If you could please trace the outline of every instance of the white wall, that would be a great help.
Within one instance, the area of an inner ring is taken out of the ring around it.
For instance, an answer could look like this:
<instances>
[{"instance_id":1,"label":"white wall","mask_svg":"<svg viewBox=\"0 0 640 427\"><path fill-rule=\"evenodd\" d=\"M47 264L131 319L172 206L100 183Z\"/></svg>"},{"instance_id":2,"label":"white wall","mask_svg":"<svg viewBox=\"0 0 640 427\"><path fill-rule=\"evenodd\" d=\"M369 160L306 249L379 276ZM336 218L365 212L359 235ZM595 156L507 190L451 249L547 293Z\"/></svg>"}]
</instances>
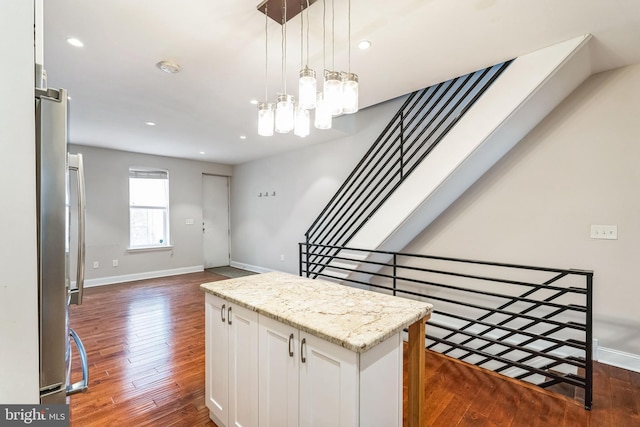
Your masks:
<instances>
[{"instance_id":1,"label":"white wall","mask_svg":"<svg viewBox=\"0 0 640 427\"><path fill-rule=\"evenodd\" d=\"M367 125L361 131L330 142L309 146L280 155L247 163L234 167L234 174L231 180L231 198L232 262L236 265L244 265L251 269L284 271L298 274L298 243L304 241L304 233L402 104L402 98L359 111L356 116L343 116L334 120L345 122L356 120ZM261 193L269 192L270 197L257 197Z\"/></svg>"},{"instance_id":2,"label":"white wall","mask_svg":"<svg viewBox=\"0 0 640 427\"><path fill-rule=\"evenodd\" d=\"M38 403L39 396L37 282L35 172L34 97L34 2L22 0L3 0L0 16L0 56L6 66L0 67L0 80L4 83L0 113L0 179L2 183L2 207L0 213L0 291L0 404L18 403L27 404Z\"/></svg>"},{"instance_id":3,"label":"white wall","mask_svg":"<svg viewBox=\"0 0 640 427\"><path fill-rule=\"evenodd\" d=\"M227 165L111 150L72 144L69 151L83 154L87 198L86 219L86 273L87 285L110 283L183 272L203 270L202 214L202 173L231 176L232 167ZM151 167L169 170L170 221L172 250L128 252L129 236L129 204L128 175L130 167ZM185 224L185 219L194 219L192 226ZM94 260L99 262L99 269L92 268ZM118 267L111 266L114 259L118 259Z\"/></svg>"},{"instance_id":4,"label":"white wall","mask_svg":"<svg viewBox=\"0 0 640 427\"><path fill-rule=\"evenodd\" d=\"M563 102L520 143L403 251L554 267L594 270L594 336L601 346L640 355L640 316L637 311L640 293L637 266L640 249L640 145L637 140L640 133L640 64L592 76ZM590 240L590 224L610 224L618 226L619 240Z\"/></svg>"}]
</instances>

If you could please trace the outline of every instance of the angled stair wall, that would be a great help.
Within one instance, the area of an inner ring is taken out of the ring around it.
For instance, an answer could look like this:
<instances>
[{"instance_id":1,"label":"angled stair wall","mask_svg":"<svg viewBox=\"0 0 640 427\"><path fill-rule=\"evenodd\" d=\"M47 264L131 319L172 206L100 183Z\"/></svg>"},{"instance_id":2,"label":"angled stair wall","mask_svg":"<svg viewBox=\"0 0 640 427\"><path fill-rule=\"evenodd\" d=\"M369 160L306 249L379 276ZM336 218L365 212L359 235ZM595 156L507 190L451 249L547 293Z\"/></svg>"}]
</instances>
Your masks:
<instances>
[{"instance_id":1,"label":"angled stair wall","mask_svg":"<svg viewBox=\"0 0 640 427\"><path fill-rule=\"evenodd\" d=\"M391 174L387 168L374 174L358 172L379 155L373 146L306 234L306 242L322 245L377 249L383 251L399 251L434 220L514 146L566 97L591 74L589 50L587 46L591 36L585 35L531 53L515 59L486 90L469 109L441 134L436 144L428 149L427 155L419 156L420 162L412 164L411 173L398 178L402 173ZM320 252L308 258L310 277L322 271L325 278L343 279L345 272L330 267L332 257L338 255L338 250L315 249ZM385 148L394 155L402 150L402 138L394 134L402 130L398 117L394 117L382 136L390 132L395 136L389 140L397 145ZM348 215L340 214L346 207L354 204L355 199L360 205L360 211ZM381 159L385 167L390 168L395 164L393 156ZM360 269L358 281L364 281L366 271L374 267L367 265ZM389 175L395 182L390 186L381 185ZM377 254L373 260L385 261ZM384 201L379 204L373 196Z\"/></svg>"}]
</instances>

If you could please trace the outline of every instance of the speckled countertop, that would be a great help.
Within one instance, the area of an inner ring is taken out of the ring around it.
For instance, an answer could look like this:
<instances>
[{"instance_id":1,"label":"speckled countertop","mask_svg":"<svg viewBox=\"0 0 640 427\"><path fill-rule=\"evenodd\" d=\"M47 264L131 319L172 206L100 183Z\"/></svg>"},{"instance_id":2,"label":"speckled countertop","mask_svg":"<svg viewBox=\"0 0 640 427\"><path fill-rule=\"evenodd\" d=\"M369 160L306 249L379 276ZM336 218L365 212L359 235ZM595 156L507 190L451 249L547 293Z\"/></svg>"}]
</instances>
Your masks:
<instances>
[{"instance_id":1,"label":"speckled countertop","mask_svg":"<svg viewBox=\"0 0 640 427\"><path fill-rule=\"evenodd\" d=\"M431 313L434 308L431 304L355 288L321 280L314 280L286 273L271 272L238 278L202 284L201 287L204 291L269 317L356 352L365 352L400 330Z\"/></svg>"}]
</instances>

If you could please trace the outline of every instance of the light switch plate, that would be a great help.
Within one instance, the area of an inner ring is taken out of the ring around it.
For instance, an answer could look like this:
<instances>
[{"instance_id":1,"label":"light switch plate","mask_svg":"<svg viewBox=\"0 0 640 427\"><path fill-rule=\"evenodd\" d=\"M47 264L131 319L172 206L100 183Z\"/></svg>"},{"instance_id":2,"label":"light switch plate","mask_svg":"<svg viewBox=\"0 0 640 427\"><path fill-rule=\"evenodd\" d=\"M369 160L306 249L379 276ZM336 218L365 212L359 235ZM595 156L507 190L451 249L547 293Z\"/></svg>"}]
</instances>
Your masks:
<instances>
[{"instance_id":1,"label":"light switch plate","mask_svg":"<svg viewBox=\"0 0 640 427\"><path fill-rule=\"evenodd\" d=\"M591 225L591 230L590 237L593 239L617 240L618 236L617 229L617 225Z\"/></svg>"},{"instance_id":2,"label":"light switch plate","mask_svg":"<svg viewBox=\"0 0 640 427\"><path fill-rule=\"evenodd\" d=\"M186 225L193 225L194 223L194 219L190 218L187 218L185 222Z\"/></svg>"}]
</instances>

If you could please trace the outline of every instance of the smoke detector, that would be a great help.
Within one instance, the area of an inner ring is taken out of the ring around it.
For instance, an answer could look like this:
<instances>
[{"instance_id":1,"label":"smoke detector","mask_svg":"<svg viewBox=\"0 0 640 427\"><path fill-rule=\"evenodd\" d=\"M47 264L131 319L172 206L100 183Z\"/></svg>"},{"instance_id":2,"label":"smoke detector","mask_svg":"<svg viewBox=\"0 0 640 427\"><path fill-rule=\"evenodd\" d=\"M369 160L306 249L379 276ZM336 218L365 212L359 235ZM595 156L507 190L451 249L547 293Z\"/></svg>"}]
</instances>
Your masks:
<instances>
[{"instance_id":1,"label":"smoke detector","mask_svg":"<svg viewBox=\"0 0 640 427\"><path fill-rule=\"evenodd\" d=\"M181 68L180 65L174 62L166 60L165 60L158 62L156 65L159 69L166 73L171 74L175 74L179 72Z\"/></svg>"}]
</instances>

